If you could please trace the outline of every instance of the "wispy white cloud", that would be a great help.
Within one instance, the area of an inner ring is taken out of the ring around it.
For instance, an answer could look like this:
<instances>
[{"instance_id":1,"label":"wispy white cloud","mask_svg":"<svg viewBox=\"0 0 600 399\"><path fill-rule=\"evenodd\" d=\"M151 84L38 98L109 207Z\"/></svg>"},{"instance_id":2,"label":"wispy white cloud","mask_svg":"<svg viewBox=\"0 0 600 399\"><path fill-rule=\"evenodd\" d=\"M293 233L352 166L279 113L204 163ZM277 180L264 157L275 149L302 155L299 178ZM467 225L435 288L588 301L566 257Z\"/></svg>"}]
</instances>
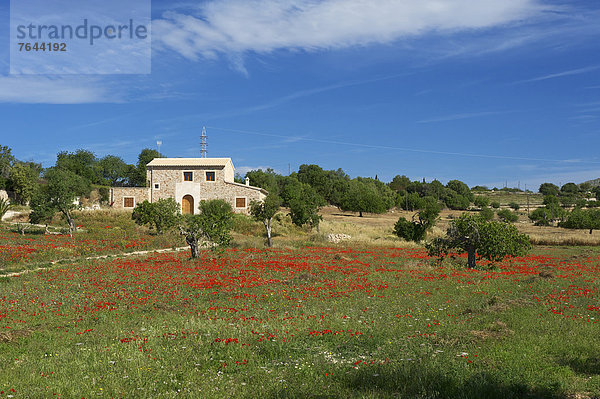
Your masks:
<instances>
[{"instance_id":1,"label":"wispy white cloud","mask_svg":"<svg viewBox=\"0 0 600 399\"><path fill-rule=\"evenodd\" d=\"M475 118L488 116L495 115L505 114L509 112L515 112L513 111L487 111L489 112L466 113L462 113L427 119L417 121L417 123L430 123L459 120Z\"/></svg>"},{"instance_id":2,"label":"wispy white cloud","mask_svg":"<svg viewBox=\"0 0 600 399\"><path fill-rule=\"evenodd\" d=\"M193 15L173 11L165 12L160 19L153 21L153 38L160 46L172 49L189 59L214 58L221 54L242 54L246 52L267 53L282 49L287 50L316 51L374 44L385 44L406 38L416 37L429 33L466 31L496 27L537 17L549 9L538 0L480 0L476 2L468 0L423 0L416 2L392 0L223 0L213 1L202 4Z\"/></svg>"},{"instance_id":3,"label":"wispy white cloud","mask_svg":"<svg viewBox=\"0 0 600 399\"><path fill-rule=\"evenodd\" d=\"M468 153L448 151L440 151L432 149L422 149L379 144L369 144L350 141L334 140L322 138L314 138L294 136L299 141L312 142L331 145L354 147L359 149L384 150L403 152L407 152L463 157L469 157L487 159L510 160L572 164L600 164L600 160L570 159L560 159L540 158L516 156L508 154L502 155L498 155L478 153ZM267 137L288 139L291 135L277 134L237 129L233 129L211 126L206 127L212 130L234 133Z\"/></svg>"},{"instance_id":4,"label":"wispy white cloud","mask_svg":"<svg viewBox=\"0 0 600 399\"><path fill-rule=\"evenodd\" d=\"M123 101L120 95L111 90L109 86L96 78L78 77L20 76L0 76L0 102L6 103L55 104L107 103L118 103Z\"/></svg>"},{"instance_id":5,"label":"wispy white cloud","mask_svg":"<svg viewBox=\"0 0 600 399\"><path fill-rule=\"evenodd\" d=\"M532 82L541 81L558 78L569 76L578 75L586 73L600 69L600 66L592 66L581 68L568 70L550 74L548 74L532 78L515 82L516 83L525 83Z\"/></svg>"}]
</instances>

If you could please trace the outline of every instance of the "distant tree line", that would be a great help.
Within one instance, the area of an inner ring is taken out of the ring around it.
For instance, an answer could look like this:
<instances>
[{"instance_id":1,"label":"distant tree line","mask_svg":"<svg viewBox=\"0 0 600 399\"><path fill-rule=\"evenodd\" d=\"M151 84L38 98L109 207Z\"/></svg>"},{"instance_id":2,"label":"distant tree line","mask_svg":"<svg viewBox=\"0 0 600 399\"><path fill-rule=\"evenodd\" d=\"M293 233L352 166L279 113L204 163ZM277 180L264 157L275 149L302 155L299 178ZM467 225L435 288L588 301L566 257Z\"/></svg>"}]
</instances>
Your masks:
<instances>
[{"instance_id":1,"label":"distant tree line","mask_svg":"<svg viewBox=\"0 0 600 399\"><path fill-rule=\"evenodd\" d=\"M429 182L413 180L403 175L397 175L387 184L377 178L363 177L350 178L342 169L326 170L317 165L301 165L297 171L287 176L280 175L271 169L250 171L244 176L235 176L238 181L248 178L251 184L268 190L270 196L266 210L257 205L251 207L254 217L264 223L270 238L270 224L281 206L288 208L290 218L294 224L318 230L321 219L318 211L325 205L335 206L342 210L355 212L362 216L366 213L384 213L395 207L416 213L412 220L396 227L401 231L416 238L423 237L442 208L457 210L477 209L485 220L493 219L495 208L499 220L513 223L518 217L516 213L506 209L499 210L500 204L484 195L491 190L484 186L471 187L459 180L451 180L445 184L437 180ZM146 185L146 166L152 159L164 156L157 151L146 148L141 151L135 164L128 164L121 157L110 155L99 158L91 151L80 149L73 152L63 151L58 153L55 165L47 169L32 161L18 161L7 146L0 146L0 188L13 192L17 203L24 204L30 203L33 210L32 221L43 222L56 212L61 213L71 226L72 222L71 212L76 206L72 204L75 198L89 196L93 187L97 189L103 202L108 202L108 186L134 187ZM596 212L580 212L600 205L600 187L594 187L588 183L567 183L559 187L551 183L543 183L538 190L544 197L544 206L530 213L531 220L537 225L548 225L559 223L564 227L594 225ZM494 191L522 191L516 188L494 189ZM513 203L508 205L516 212L519 208L519 204ZM580 222L591 218L591 223Z\"/></svg>"}]
</instances>

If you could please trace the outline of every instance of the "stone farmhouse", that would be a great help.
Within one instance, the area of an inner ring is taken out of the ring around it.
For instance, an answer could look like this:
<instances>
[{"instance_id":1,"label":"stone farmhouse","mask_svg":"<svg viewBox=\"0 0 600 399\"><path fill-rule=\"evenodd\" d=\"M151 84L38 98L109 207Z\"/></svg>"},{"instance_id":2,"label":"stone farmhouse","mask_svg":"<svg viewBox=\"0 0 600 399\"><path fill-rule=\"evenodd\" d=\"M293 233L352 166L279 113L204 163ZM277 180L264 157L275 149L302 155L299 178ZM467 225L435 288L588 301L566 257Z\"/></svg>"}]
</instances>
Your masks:
<instances>
[{"instance_id":1,"label":"stone farmhouse","mask_svg":"<svg viewBox=\"0 0 600 399\"><path fill-rule=\"evenodd\" d=\"M137 204L146 200L153 202L171 197L179 203L183 214L193 214L198 212L198 203L203 200L222 199L231 204L235 212L242 213L249 213L249 205L252 200L262 201L268 194L266 190L249 185L249 178L243 185L234 181L235 171L231 158L156 158L146 165L147 187L115 187L110 189L110 202L112 207L118 209L133 209Z\"/></svg>"}]
</instances>

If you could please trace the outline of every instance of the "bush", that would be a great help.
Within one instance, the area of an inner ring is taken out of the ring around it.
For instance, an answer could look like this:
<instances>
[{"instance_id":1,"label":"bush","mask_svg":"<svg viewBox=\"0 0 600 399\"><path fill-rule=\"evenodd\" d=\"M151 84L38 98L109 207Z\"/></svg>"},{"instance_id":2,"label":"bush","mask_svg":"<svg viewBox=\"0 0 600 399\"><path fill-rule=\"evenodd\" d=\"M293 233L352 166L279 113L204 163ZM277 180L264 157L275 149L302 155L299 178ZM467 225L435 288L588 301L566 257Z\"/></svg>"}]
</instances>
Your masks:
<instances>
[{"instance_id":1,"label":"bush","mask_svg":"<svg viewBox=\"0 0 600 399\"><path fill-rule=\"evenodd\" d=\"M100 197L100 202L103 204L108 204L110 199L109 194L109 188L103 186L98 188L98 192Z\"/></svg>"},{"instance_id":2,"label":"bush","mask_svg":"<svg viewBox=\"0 0 600 399\"><path fill-rule=\"evenodd\" d=\"M425 238L426 234L426 230L420 225L418 223L412 222L402 217L395 223L394 229L394 233L399 237L404 239L408 241L420 242Z\"/></svg>"},{"instance_id":3,"label":"bush","mask_svg":"<svg viewBox=\"0 0 600 399\"><path fill-rule=\"evenodd\" d=\"M519 218L517 214L507 209L503 209L498 211L497 214L500 220L501 220L508 223L512 223L516 222Z\"/></svg>"},{"instance_id":4,"label":"bush","mask_svg":"<svg viewBox=\"0 0 600 399\"><path fill-rule=\"evenodd\" d=\"M491 208L485 207L479 213L481 217L485 220L492 220L494 217L494 212Z\"/></svg>"},{"instance_id":5,"label":"bush","mask_svg":"<svg viewBox=\"0 0 600 399\"><path fill-rule=\"evenodd\" d=\"M423 209L413 216L413 220L409 221L402 217L396 222L394 229L394 233L401 238L406 239L404 240L419 242L423 240L426 236L427 231L435 225L437 218L441 209L437 201L433 200L434 201L426 201L427 203Z\"/></svg>"},{"instance_id":6,"label":"bush","mask_svg":"<svg viewBox=\"0 0 600 399\"><path fill-rule=\"evenodd\" d=\"M445 200L446 205L449 209L456 210L467 210L470 205L470 200L466 197L462 195L458 194L451 191L447 196Z\"/></svg>"},{"instance_id":7,"label":"bush","mask_svg":"<svg viewBox=\"0 0 600 399\"><path fill-rule=\"evenodd\" d=\"M474 199L474 205L480 208L484 208L488 206L490 202L489 198L484 196L476 196Z\"/></svg>"},{"instance_id":8,"label":"bush","mask_svg":"<svg viewBox=\"0 0 600 399\"><path fill-rule=\"evenodd\" d=\"M520 205L518 203L514 202L510 202L508 205L509 207L515 211L519 210L520 209Z\"/></svg>"},{"instance_id":9,"label":"bush","mask_svg":"<svg viewBox=\"0 0 600 399\"><path fill-rule=\"evenodd\" d=\"M258 223L250 216L243 214L234 214L233 219L232 230L236 233L244 235L260 235L263 231L263 227Z\"/></svg>"},{"instance_id":10,"label":"bush","mask_svg":"<svg viewBox=\"0 0 600 399\"><path fill-rule=\"evenodd\" d=\"M179 219L179 204L172 198L158 200L156 203L151 203L147 201L138 204L134 209L132 215L132 219L139 225L144 225L148 224L152 227L156 228L157 233L160 234L176 225Z\"/></svg>"},{"instance_id":11,"label":"bush","mask_svg":"<svg viewBox=\"0 0 600 399\"><path fill-rule=\"evenodd\" d=\"M501 205L500 202L496 201L492 201L494 202L491 202L491 207L495 209L499 209Z\"/></svg>"}]
</instances>

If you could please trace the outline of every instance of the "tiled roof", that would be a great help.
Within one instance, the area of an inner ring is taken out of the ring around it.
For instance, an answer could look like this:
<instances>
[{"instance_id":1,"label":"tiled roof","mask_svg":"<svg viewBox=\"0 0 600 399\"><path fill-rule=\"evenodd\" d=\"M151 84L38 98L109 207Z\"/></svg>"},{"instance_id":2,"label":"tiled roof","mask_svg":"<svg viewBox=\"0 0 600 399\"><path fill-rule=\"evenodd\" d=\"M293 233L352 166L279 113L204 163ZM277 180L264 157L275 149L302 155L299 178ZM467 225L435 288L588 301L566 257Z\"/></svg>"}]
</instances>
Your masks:
<instances>
[{"instance_id":1,"label":"tiled roof","mask_svg":"<svg viewBox=\"0 0 600 399\"><path fill-rule=\"evenodd\" d=\"M229 163L233 168L233 164L230 158L155 158L146 165L151 167L164 166L227 166Z\"/></svg>"}]
</instances>

